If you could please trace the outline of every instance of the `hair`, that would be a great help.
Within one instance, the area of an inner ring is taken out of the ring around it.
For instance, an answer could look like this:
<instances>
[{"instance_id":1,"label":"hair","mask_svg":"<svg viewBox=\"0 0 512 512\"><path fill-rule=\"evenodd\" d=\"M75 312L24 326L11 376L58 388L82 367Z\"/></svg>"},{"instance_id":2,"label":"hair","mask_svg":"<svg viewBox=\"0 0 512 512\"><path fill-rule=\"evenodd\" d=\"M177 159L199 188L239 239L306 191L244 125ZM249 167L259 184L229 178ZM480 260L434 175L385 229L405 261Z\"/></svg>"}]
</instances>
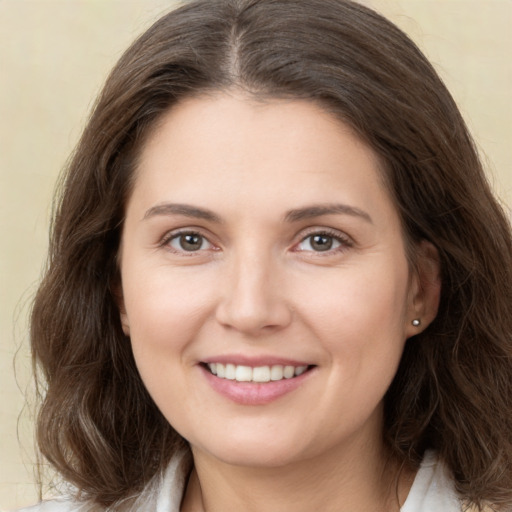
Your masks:
<instances>
[{"instance_id":1,"label":"hair","mask_svg":"<svg viewBox=\"0 0 512 512\"><path fill-rule=\"evenodd\" d=\"M509 220L491 192L474 144L454 101L426 58L402 31L374 11L348 0L195 0L163 16L127 50L109 76L64 175L53 219L48 266L34 302L31 320L31 339L34 362L44 393L37 424L37 438L41 453L83 497L106 508L138 494L166 466L174 453L187 445L155 406L139 377L129 342L121 328L116 296L119 274L116 258L125 209L133 186L138 156L151 130L171 107L184 98L234 88L259 99L290 98L316 102L350 127L380 158L387 184L401 218L407 242L429 241L438 249L443 287L438 315L430 326L407 343L396 377L386 395L384 439L393 454L405 464L417 468L426 449L434 449L452 471L460 497L476 505L508 506L512 503L512 238Z\"/></svg>"}]
</instances>

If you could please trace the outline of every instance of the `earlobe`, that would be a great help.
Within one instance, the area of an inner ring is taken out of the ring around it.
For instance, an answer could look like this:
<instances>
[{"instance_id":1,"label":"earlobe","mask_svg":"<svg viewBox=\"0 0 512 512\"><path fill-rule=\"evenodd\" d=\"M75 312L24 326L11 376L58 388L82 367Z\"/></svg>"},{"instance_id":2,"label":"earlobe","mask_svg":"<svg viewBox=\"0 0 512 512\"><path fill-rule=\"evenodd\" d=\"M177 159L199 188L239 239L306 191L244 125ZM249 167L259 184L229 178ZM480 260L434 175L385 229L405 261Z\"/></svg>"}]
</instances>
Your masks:
<instances>
[{"instance_id":1,"label":"earlobe","mask_svg":"<svg viewBox=\"0 0 512 512\"><path fill-rule=\"evenodd\" d=\"M416 246L416 253L414 273L412 277L411 288L410 303L406 329L407 337L410 337L423 331L435 318L437 314L441 295L441 273L439 253L435 246L430 242L423 240Z\"/></svg>"},{"instance_id":2,"label":"earlobe","mask_svg":"<svg viewBox=\"0 0 512 512\"><path fill-rule=\"evenodd\" d=\"M121 324L123 332L126 336L130 336L130 330L127 316L125 312L121 312L120 315Z\"/></svg>"},{"instance_id":3,"label":"earlobe","mask_svg":"<svg viewBox=\"0 0 512 512\"><path fill-rule=\"evenodd\" d=\"M112 295L119 311L121 325L123 332L126 336L130 336L130 331L128 317L125 306L124 302L124 298L122 290L122 286L120 282L119 282L111 286Z\"/></svg>"}]
</instances>

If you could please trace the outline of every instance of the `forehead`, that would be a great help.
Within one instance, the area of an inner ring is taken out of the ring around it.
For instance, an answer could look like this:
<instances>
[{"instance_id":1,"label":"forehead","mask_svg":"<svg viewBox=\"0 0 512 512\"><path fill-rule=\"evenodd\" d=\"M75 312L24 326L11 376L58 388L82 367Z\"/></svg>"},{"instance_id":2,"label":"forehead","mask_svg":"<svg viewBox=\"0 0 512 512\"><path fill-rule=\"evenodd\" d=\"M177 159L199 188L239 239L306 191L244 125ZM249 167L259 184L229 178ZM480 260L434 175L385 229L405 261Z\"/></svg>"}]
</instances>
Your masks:
<instances>
[{"instance_id":1,"label":"forehead","mask_svg":"<svg viewBox=\"0 0 512 512\"><path fill-rule=\"evenodd\" d=\"M214 95L196 97L183 100L166 113L149 136L140 156L135 183L134 195L144 195L148 202L162 200L177 200L198 203L210 202L210 206L226 206L226 194L234 205L243 210L254 204L270 203L274 199L285 208L292 209L299 203L348 201L365 204L370 196L391 207L378 156L344 124L314 102L302 100L268 100L264 102L242 96L221 93Z\"/></svg>"},{"instance_id":2,"label":"forehead","mask_svg":"<svg viewBox=\"0 0 512 512\"><path fill-rule=\"evenodd\" d=\"M256 157L271 156L275 160L294 157L298 161L317 147L317 158L322 156L343 156L343 160L348 163L352 156L365 157L368 165L376 170L381 168L378 156L354 134L350 127L339 120L316 102L304 100L257 99L250 96L218 92L214 94L188 98L179 102L161 117L149 135L141 153L139 169L148 166L160 157L176 160L192 148L202 150L186 156L195 162L221 155L225 166L243 154L244 164L239 170L249 167L247 157L252 155ZM343 148L336 154L336 149L339 145L343 138ZM307 165L307 161L297 166L298 170ZM254 164L261 166L263 162L255 160Z\"/></svg>"}]
</instances>

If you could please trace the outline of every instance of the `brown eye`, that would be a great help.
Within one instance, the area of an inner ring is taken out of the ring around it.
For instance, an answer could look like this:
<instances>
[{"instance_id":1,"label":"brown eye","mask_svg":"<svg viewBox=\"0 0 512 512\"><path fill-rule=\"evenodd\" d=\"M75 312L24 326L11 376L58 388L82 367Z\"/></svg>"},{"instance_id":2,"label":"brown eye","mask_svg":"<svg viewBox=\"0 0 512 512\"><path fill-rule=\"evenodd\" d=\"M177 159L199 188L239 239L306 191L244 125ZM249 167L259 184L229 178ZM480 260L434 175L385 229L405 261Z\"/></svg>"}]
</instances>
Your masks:
<instances>
[{"instance_id":1,"label":"brown eye","mask_svg":"<svg viewBox=\"0 0 512 512\"><path fill-rule=\"evenodd\" d=\"M299 251L320 252L326 252L340 247L345 244L339 237L331 235L327 233L314 233L304 238L300 243L297 248Z\"/></svg>"},{"instance_id":2,"label":"brown eye","mask_svg":"<svg viewBox=\"0 0 512 512\"><path fill-rule=\"evenodd\" d=\"M210 245L208 241L201 235L197 233L182 233L175 236L170 240L169 245L177 251L192 252L201 250L208 249Z\"/></svg>"},{"instance_id":3,"label":"brown eye","mask_svg":"<svg viewBox=\"0 0 512 512\"><path fill-rule=\"evenodd\" d=\"M318 251L326 251L332 248L334 241L332 237L324 235L315 235L311 237L310 244L313 250Z\"/></svg>"}]
</instances>

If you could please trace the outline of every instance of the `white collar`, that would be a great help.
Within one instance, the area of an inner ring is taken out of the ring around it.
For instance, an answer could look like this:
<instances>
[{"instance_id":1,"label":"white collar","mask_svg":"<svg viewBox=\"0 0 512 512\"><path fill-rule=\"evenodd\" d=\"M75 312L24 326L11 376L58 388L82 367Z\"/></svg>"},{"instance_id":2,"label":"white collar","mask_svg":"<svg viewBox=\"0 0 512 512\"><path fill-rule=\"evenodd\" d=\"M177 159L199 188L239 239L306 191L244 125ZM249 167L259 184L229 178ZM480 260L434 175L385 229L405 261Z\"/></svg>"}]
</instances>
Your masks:
<instances>
[{"instance_id":1,"label":"white collar","mask_svg":"<svg viewBox=\"0 0 512 512\"><path fill-rule=\"evenodd\" d=\"M441 462L433 451L427 451L422 462L401 512L461 512L461 504L455 493L453 481L445 465ZM192 461L188 450L174 456L166 470L159 485L156 512L179 512L187 479L190 472Z\"/></svg>"}]
</instances>

